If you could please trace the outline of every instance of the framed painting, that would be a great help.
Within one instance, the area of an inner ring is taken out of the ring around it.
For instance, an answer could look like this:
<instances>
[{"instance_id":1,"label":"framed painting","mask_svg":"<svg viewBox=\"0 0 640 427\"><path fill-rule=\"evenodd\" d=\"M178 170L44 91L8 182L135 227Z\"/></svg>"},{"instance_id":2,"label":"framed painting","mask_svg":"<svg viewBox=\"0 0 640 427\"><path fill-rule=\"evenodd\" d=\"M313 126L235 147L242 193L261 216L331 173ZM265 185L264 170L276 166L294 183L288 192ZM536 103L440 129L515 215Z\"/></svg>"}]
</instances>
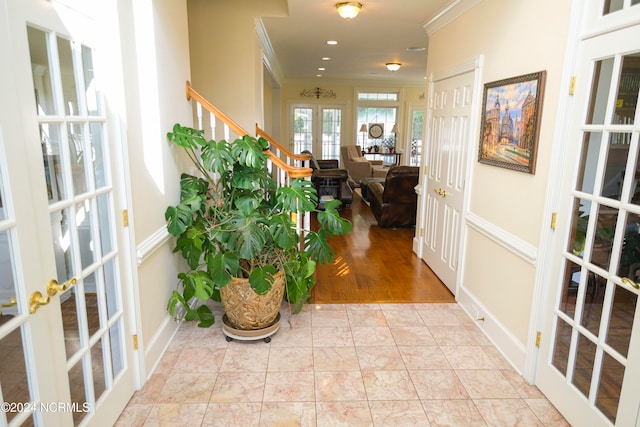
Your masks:
<instances>
[{"instance_id":1,"label":"framed painting","mask_svg":"<svg viewBox=\"0 0 640 427\"><path fill-rule=\"evenodd\" d=\"M482 163L528 173L534 174L535 170L539 131L544 90L546 71L538 72L484 84L484 88L478 161Z\"/></svg>"}]
</instances>

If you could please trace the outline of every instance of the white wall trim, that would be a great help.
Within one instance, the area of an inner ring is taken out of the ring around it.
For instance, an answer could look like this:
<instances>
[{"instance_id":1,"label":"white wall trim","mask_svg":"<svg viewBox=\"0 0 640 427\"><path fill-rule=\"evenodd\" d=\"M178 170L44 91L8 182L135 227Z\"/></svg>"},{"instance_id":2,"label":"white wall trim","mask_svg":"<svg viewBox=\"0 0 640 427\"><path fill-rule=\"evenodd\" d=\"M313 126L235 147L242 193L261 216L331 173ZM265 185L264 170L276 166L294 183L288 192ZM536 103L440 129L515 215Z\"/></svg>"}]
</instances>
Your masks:
<instances>
[{"instance_id":1,"label":"white wall trim","mask_svg":"<svg viewBox=\"0 0 640 427\"><path fill-rule=\"evenodd\" d=\"M256 19L256 34L263 52L263 63L269 70L274 79L275 79L281 87L284 79L284 75L281 69L279 62L275 53L262 19Z\"/></svg>"},{"instance_id":2,"label":"white wall trim","mask_svg":"<svg viewBox=\"0 0 640 427\"><path fill-rule=\"evenodd\" d=\"M532 245L522 240L492 223L484 219L479 216L469 212L466 218L466 224L470 227L514 254L533 266L536 267L538 253L536 248Z\"/></svg>"},{"instance_id":3,"label":"white wall trim","mask_svg":"<svg viewBox=\"0 0 640 427\"><path fill-rule=\"evenodd\" d=\"M148 380L154 372L160 362L162 357L167 349L171 344L174 337L179 328L180 325L168 315L167 315L164 320L156 331L152 338L145 343L144 354L144 359L145 367L152 367L144 373L144 383Z\"/></svg>"},{"instance_id":4,"label":"white wall trim","mask_svg":"<svg viewBox=\"0 0 640 427\"><path fill-rule=\"evenodd\" d=\"M493 344L496 348L515 369L522 375L525 367L526 349L525 345L518 340L482 303L461 284L458 290L457 301L459 304Z\"/></svg>"},{"instance_id":5,"label":"white wall trim","mask_svg":"<svg viewBox=\"0 0 640 427\"><path fill-rule=\"evenodd\" d=\"M484 55L479 55L479 56L471 60L457 65L444 71L440 72L432 73L430 77L430 81L434 83L464 74L471 72L482 67L484 60Z\"/></svg>"},{"instance_id":6,"label":"white wall trim","mask_svg":"<svg viewBox=\"0 0 640 427\"><path fill-rule=\"evenodd\" d=\"M148 259L154 252L168 242L171 236L167 230L166 226L163 226L138 245L136 249L137 262L138 266Z\"/></svg>"},{"instance_id":7,"label":"white wall trim","mask_svg":"<svg viewBox=\"0 0 640 427\"><path fill-rule=\"evenodd\" d=\"M430 36L440 29L444 27L451 22L481 2L481 0L454 0L446 6L423 24L423 27L429 36Z\"/></svg>"}]
</instances>

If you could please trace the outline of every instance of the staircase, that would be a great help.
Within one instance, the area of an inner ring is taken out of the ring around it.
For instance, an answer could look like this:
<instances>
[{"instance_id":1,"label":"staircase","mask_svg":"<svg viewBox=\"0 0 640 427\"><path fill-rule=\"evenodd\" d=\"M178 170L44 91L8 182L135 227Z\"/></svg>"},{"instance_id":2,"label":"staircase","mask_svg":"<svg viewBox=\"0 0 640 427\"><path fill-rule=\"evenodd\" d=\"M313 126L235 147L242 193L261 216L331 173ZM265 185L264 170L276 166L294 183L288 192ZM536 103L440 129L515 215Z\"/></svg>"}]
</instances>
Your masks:
<instances>
[{"instance_id":1,"label":"staircase","mask_svg":"<svg viewBox=\"0 0 640 427\"><path fill-rule=\"evenodd\" d=\"M230 142L236 139L250 134L244 129L191 87L190 81L186 81L186 94L187 100L191 101L194 112L194 128L205 130L205 137L216 140L223 139ZM269 149L265 152L269 157L268 166L278 186L288 186L291 179L296 178L311 178L312 170L309 166L310 154L294 154L269 135L256 124L255 136L265 138L270 144ZM306 213L303 217L294 218L299 230L309 229L310 221L310 214Z\"/></svg>"}]
</instances>

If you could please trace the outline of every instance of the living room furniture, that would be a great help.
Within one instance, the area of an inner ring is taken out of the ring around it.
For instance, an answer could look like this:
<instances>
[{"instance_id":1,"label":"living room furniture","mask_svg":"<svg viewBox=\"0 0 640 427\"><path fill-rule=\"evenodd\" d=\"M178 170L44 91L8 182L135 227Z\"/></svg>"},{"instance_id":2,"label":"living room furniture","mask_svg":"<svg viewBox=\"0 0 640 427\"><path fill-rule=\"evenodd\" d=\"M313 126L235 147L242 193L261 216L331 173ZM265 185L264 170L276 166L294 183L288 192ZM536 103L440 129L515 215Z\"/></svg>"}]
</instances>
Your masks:
<instances>
[{"instance_id":1,"label":"living room furniture","mask_svg":"<svg viewBox=\"0 0 640 427\"><path fill-rule=\"evenodd\" d=\"M353 197L352 190L348 183L349 175L348 170L339 168L339 163L337 159L317 159L308 151L306 150L301 153L310 155L309 166L313 170L311 180L315 186L317 191L319 200L326 199L326 195L332 197L341 201L343 207L349 207L352 202ZM319 201L319 208L323 209L323 202Z\"/></svg>"},{"instance_id":2,"label":"living room furniture","mask_svg":"<svg viewBox=\"0 0 640 427\"><path fill-rule=\"evenodd\" d=\"M366 180L362 183L367 187L366 192L370 206L376 220L381 227L404 227L415 226L416 222L417 204L417 195L414 188L418 185L419 175L419 167L403 166L393 166L389 170L383 183L378 180Z\"/></svg>"},{"instance_id":3,"label":"living room furniture","mask_svg":"<svg viewBox=\"0 0 640 427\"><path fill-rule=\"evenodd\" d=\"M382 157L383 159L387 158L391 159L391 163L389 164L397 166L401 164L401 160L402 154L401 152L386 153L380 152L365 152L364 155L365 157L369 156L374 158L378 157ZM384 164L384 159L383 162Z\"/></svg>"},{"instance_id":4,"label":"living room furniture","mask_svg":"<svg viewBox=\"0 0 640 427\"><path fill-rule=\"evenodd\" d=\"M349 145L347 146L341 146L341 156L343 168L347 170L352 180L358 187L360 182L363 178L376 177L385 177L389 167L384 166L382 160L368 160L362 153L361 147L357 145Z\"/></svg>"}]
</instances>

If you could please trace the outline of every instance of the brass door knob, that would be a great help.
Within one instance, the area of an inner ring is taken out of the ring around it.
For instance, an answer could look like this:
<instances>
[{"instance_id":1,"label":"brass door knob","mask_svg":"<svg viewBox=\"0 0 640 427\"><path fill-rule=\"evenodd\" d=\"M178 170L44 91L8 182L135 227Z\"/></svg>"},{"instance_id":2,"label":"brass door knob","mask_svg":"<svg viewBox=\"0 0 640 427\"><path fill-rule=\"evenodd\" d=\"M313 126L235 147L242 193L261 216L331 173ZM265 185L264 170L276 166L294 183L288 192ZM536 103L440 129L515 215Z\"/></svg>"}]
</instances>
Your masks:
<instances>
[{"instance_id":1,"label":"brass door knob","mask_svg":"<svg viewBox=\"0 0 640 427\"><path fill-rule=\"evenodd\" d=\"M53 296L59 291L63 292L78 283L76 278L71 278L71 279L61 284L60 284L54 279L50 281L47 287L47 292L49 296Z\"/></svg>"},{"instance_id":2,"label":"brass door knob","mask_svg":"<svg viewBox=\"0 0 640 427\"><path fill-rule=\"evenodd\" d=\"M50 300L50 296L43 296L41 292L37 291L31 295L30 300L30 304L29 313L34 314L38 309L41 306L49 304Z\"/></svg>"},{"instance_id":3,"label":"brass door knob","mask_svg":"<svg viewBox=\"0 0 640 427\"><path fill-rule=\"evenodd\" d=\"M620 280L625 284L629 285L632 287L636 289L640 289L640 285L631 279L627 277L624 277Z\"/></svg>"}]
</instances>

